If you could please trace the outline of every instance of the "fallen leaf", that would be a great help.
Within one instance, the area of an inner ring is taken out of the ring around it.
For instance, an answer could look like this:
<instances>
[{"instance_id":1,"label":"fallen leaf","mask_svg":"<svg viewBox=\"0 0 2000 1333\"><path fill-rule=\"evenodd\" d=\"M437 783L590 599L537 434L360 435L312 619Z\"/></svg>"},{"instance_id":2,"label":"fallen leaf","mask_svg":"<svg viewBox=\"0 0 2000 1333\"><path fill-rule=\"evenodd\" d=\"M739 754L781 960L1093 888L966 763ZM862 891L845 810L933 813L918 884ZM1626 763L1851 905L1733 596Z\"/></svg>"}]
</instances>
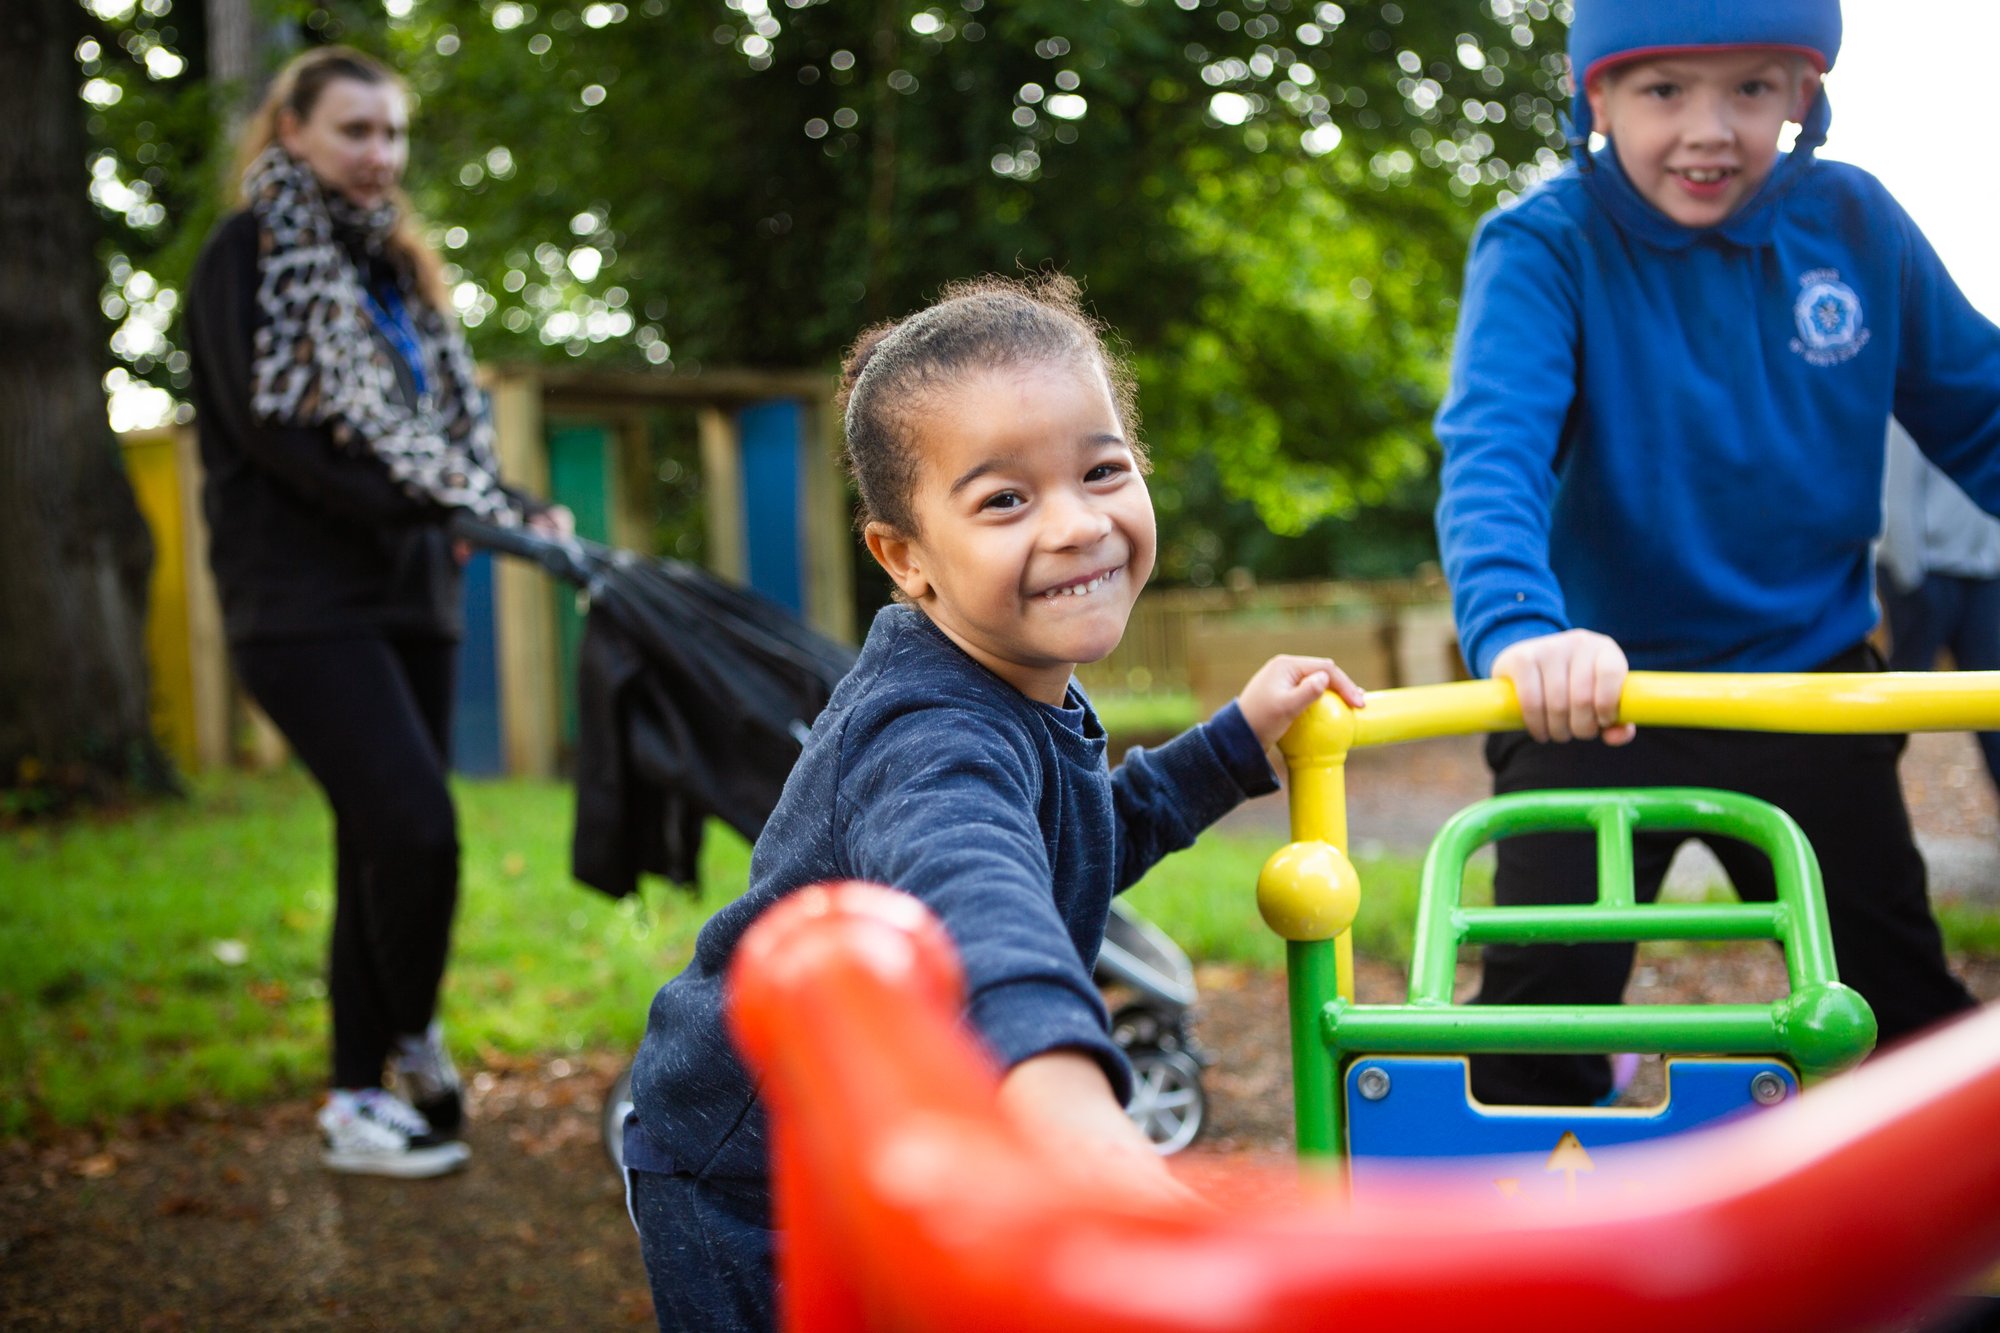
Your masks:
<instances>
[{"instance_id":1,"label":"fallen leaf","mask_svg":"<svg viewBox=\"0 0 2000 1333\"><path fill-rule=\"evenodd\" d=\"M75 1174L86 1179L102 1179L115 1174L119 1168L119 1160L112 1152L101 1152L82 1159L76 1162L72 1169Z\"/></svg>"}]
</instances>

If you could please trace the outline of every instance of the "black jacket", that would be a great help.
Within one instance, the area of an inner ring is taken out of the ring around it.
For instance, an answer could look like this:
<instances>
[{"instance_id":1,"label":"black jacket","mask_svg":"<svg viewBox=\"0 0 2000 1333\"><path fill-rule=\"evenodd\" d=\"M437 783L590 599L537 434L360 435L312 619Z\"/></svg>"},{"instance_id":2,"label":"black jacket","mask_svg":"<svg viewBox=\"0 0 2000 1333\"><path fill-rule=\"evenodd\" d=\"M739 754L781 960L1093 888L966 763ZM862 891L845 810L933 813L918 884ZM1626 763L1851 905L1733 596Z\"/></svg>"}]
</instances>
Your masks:
<instances>
[{"instance_id":1,"label":"black jacket","mask_svg":"<svg viewBox=\"0 0 2000 1333\"><path fill-rule=\"evenodd\" d=\"M855 659L853 651L822 636L755 592L674 560L651 561L620 554L596 570L578 666L577 804L572 866L576 879L619 897L634 891L640 871L661 874L685 886L696 884L703 820L713 814L754 840L777 803L809 727Z\"/></svg>"},{"instance_id":2,"label":"black jacket","mask_svg":"<svg viewBox=\"0 0 2000 1333\"><path fill-rule=\"evenodd\" d=\"M372 455L338 449L327 427L274 426L255 421L250 408L252 335L261 318L256 304L258 231L254 216L239 212L224 221L206 243L193 271L185 319L204 475L203 498L226 635L231 642L368 635L456 639L462 628L459 570L444 528L447 510L406 493ZM396 357L406 401L415 402L415 382Z\"/></svg>"}]
</instances>

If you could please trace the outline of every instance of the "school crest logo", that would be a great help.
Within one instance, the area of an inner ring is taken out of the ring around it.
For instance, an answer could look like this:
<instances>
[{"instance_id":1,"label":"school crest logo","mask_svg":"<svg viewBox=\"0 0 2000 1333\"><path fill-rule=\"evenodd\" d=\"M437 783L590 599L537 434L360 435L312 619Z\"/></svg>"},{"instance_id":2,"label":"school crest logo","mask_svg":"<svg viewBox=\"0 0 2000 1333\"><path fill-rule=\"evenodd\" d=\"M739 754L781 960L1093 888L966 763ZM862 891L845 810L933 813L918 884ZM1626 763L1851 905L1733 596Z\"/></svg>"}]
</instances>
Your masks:
<instances>
[{"instance_id":1,"label":"school crest logo","mask_svg":"<svg viewBox=\"0 0 2000 1333\"><path fill-rule=\"evenodd\" d=\"M1828 366L1843 363L1859 353L1872 336L1864 323L1861 301L1852 288L1841 281L1836 269L1817 269L1802 275L1793 313L1798 336L1790 342L1791 349L1804 357L1810 364Z\"/></svg>"}]
</instances>

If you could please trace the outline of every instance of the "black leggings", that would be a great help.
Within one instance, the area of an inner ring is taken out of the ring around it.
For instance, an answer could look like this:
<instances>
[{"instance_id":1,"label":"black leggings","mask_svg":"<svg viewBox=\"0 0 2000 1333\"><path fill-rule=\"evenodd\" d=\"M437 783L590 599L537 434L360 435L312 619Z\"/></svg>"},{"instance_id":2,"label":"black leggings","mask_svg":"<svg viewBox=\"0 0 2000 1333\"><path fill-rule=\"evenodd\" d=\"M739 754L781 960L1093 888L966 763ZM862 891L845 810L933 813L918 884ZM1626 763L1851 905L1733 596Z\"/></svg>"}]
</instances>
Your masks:
<instances>
[{"instance_id":1,"label":"black leggings","mask_svg":"<svg viewBox=\"0 0 2000 1333\"><path fill-rule=\"evenodd\" d=\"M1976 1004L1947 966L1939 931L1928 907L1925 867L1914 844L1896 769L1905 737L1794 735L1642 727L1633 744L1615 748L1592 742L1539 744L1520 734L1492 736L1487 745L1497 792L1586 787L1711 786L1751 794L1790 812L1810 840L1821 866L1840 979L1860 991L1874 1010L1885 1045ZM1492 945L1484 948L1480 1004L1617 1004L1635 959L1632 944L1569 945ZM1595 844L1590 834L1541 834L1499 842L1494 897L1502 905L1588 902L1596 896ZM1609 1067L1601 1056L1487 1056L1473 1060L1472 1089L1488 1103L1588 1104L1610 1087ZM1769 861L1743 842L1705 837L1743 900L1770 901L1776 892ZM1634 838L1636 890L1642 902L1655 899L1669 862L1685 835L1657 833ZM1837 669L1866 669L1860 660Z\"/></svg>"},{"instance_id":2,"label":"black leggings","mask_svg":"<svg viewBox=\"0 0 2000 1333\"><path fill-rule=\"evenodd\" d=\"M450 642L370 638L236 644L232 650L240 678L323 789L334 813L336 906L331 938L329 988L332 1015L333 1087L379 1086L386 1058L397 1036L422 1034L434 1016L448 950L458 887L458 847L455 813L446 779L455 646Z\"/></svg>"}]
</instances>

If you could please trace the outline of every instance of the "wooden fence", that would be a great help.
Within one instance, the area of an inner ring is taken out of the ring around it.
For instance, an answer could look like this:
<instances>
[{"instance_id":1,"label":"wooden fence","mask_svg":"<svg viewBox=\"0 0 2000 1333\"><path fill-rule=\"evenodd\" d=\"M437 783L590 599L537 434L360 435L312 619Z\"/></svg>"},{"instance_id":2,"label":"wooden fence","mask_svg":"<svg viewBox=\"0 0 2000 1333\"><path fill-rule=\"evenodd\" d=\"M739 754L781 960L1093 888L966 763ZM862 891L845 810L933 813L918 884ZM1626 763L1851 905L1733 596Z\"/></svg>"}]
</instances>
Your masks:
<instances>
[{"instance_id":1,"label":"wooden fence","mask_svg":"<svg viewBox=\"0 0 2000 1333\"><path fill-rule=\"evenodd\" d=\"M1362 582L1323 581L1226 588L1154 590L1141 596L1120 646L1104 661L1084 667L1079 674L1095 695L1191 692L1205 712L1232 697L1258 665L1278 652L1333 656L1365 688L1381 688L1449 681L1465 676L1450 613L1449 593L1440 577Z\"/></svg>"},{"instance_id":2,"label":"wooden fence","mask_svg":"<svg viewBox=\"0 0 2000 1333\"><path fill-rule=\"evenodd\" d=\"M615 376L537 369L497 370L491 383L503 463L514 480L549 494L553 441L568 446L582 426L597 499L587 501L574 478L553 489L614 544L646 548L647 525L633 507L639 489L618 479L644 460L635 421L671 404L698 411L710 565L728 577L748 579L754 542L743 492L741 403L789 395L806 407L795 487L802 611L821 631L851 639L853 541L837 476L825 378L714 371L699 377ZM1142 595L1119 649L1079 673L1095 695L1191 693L1205 713L1228 701L1263 660L1278 652L1328 654L1367 688L1433 683L1462 677L1444 582L1434 577L1370 582L1325 581L1206 589L1156 589ZM157 543L149 639L158 731L180 761L193 770L251 755L267 762L283 752L273 730L231 688L198 500L199 464L191 430L183 427L126 436L127 465ZM459 757L472 771L553 772L562 746L572 597L534 569L504 563L488 573L469 619L468 657L461 671L459 747L488 730L502 746L488 764ZM483 724L468 711L484 698L496 716Z\"/></svg>"}]
</instances>

